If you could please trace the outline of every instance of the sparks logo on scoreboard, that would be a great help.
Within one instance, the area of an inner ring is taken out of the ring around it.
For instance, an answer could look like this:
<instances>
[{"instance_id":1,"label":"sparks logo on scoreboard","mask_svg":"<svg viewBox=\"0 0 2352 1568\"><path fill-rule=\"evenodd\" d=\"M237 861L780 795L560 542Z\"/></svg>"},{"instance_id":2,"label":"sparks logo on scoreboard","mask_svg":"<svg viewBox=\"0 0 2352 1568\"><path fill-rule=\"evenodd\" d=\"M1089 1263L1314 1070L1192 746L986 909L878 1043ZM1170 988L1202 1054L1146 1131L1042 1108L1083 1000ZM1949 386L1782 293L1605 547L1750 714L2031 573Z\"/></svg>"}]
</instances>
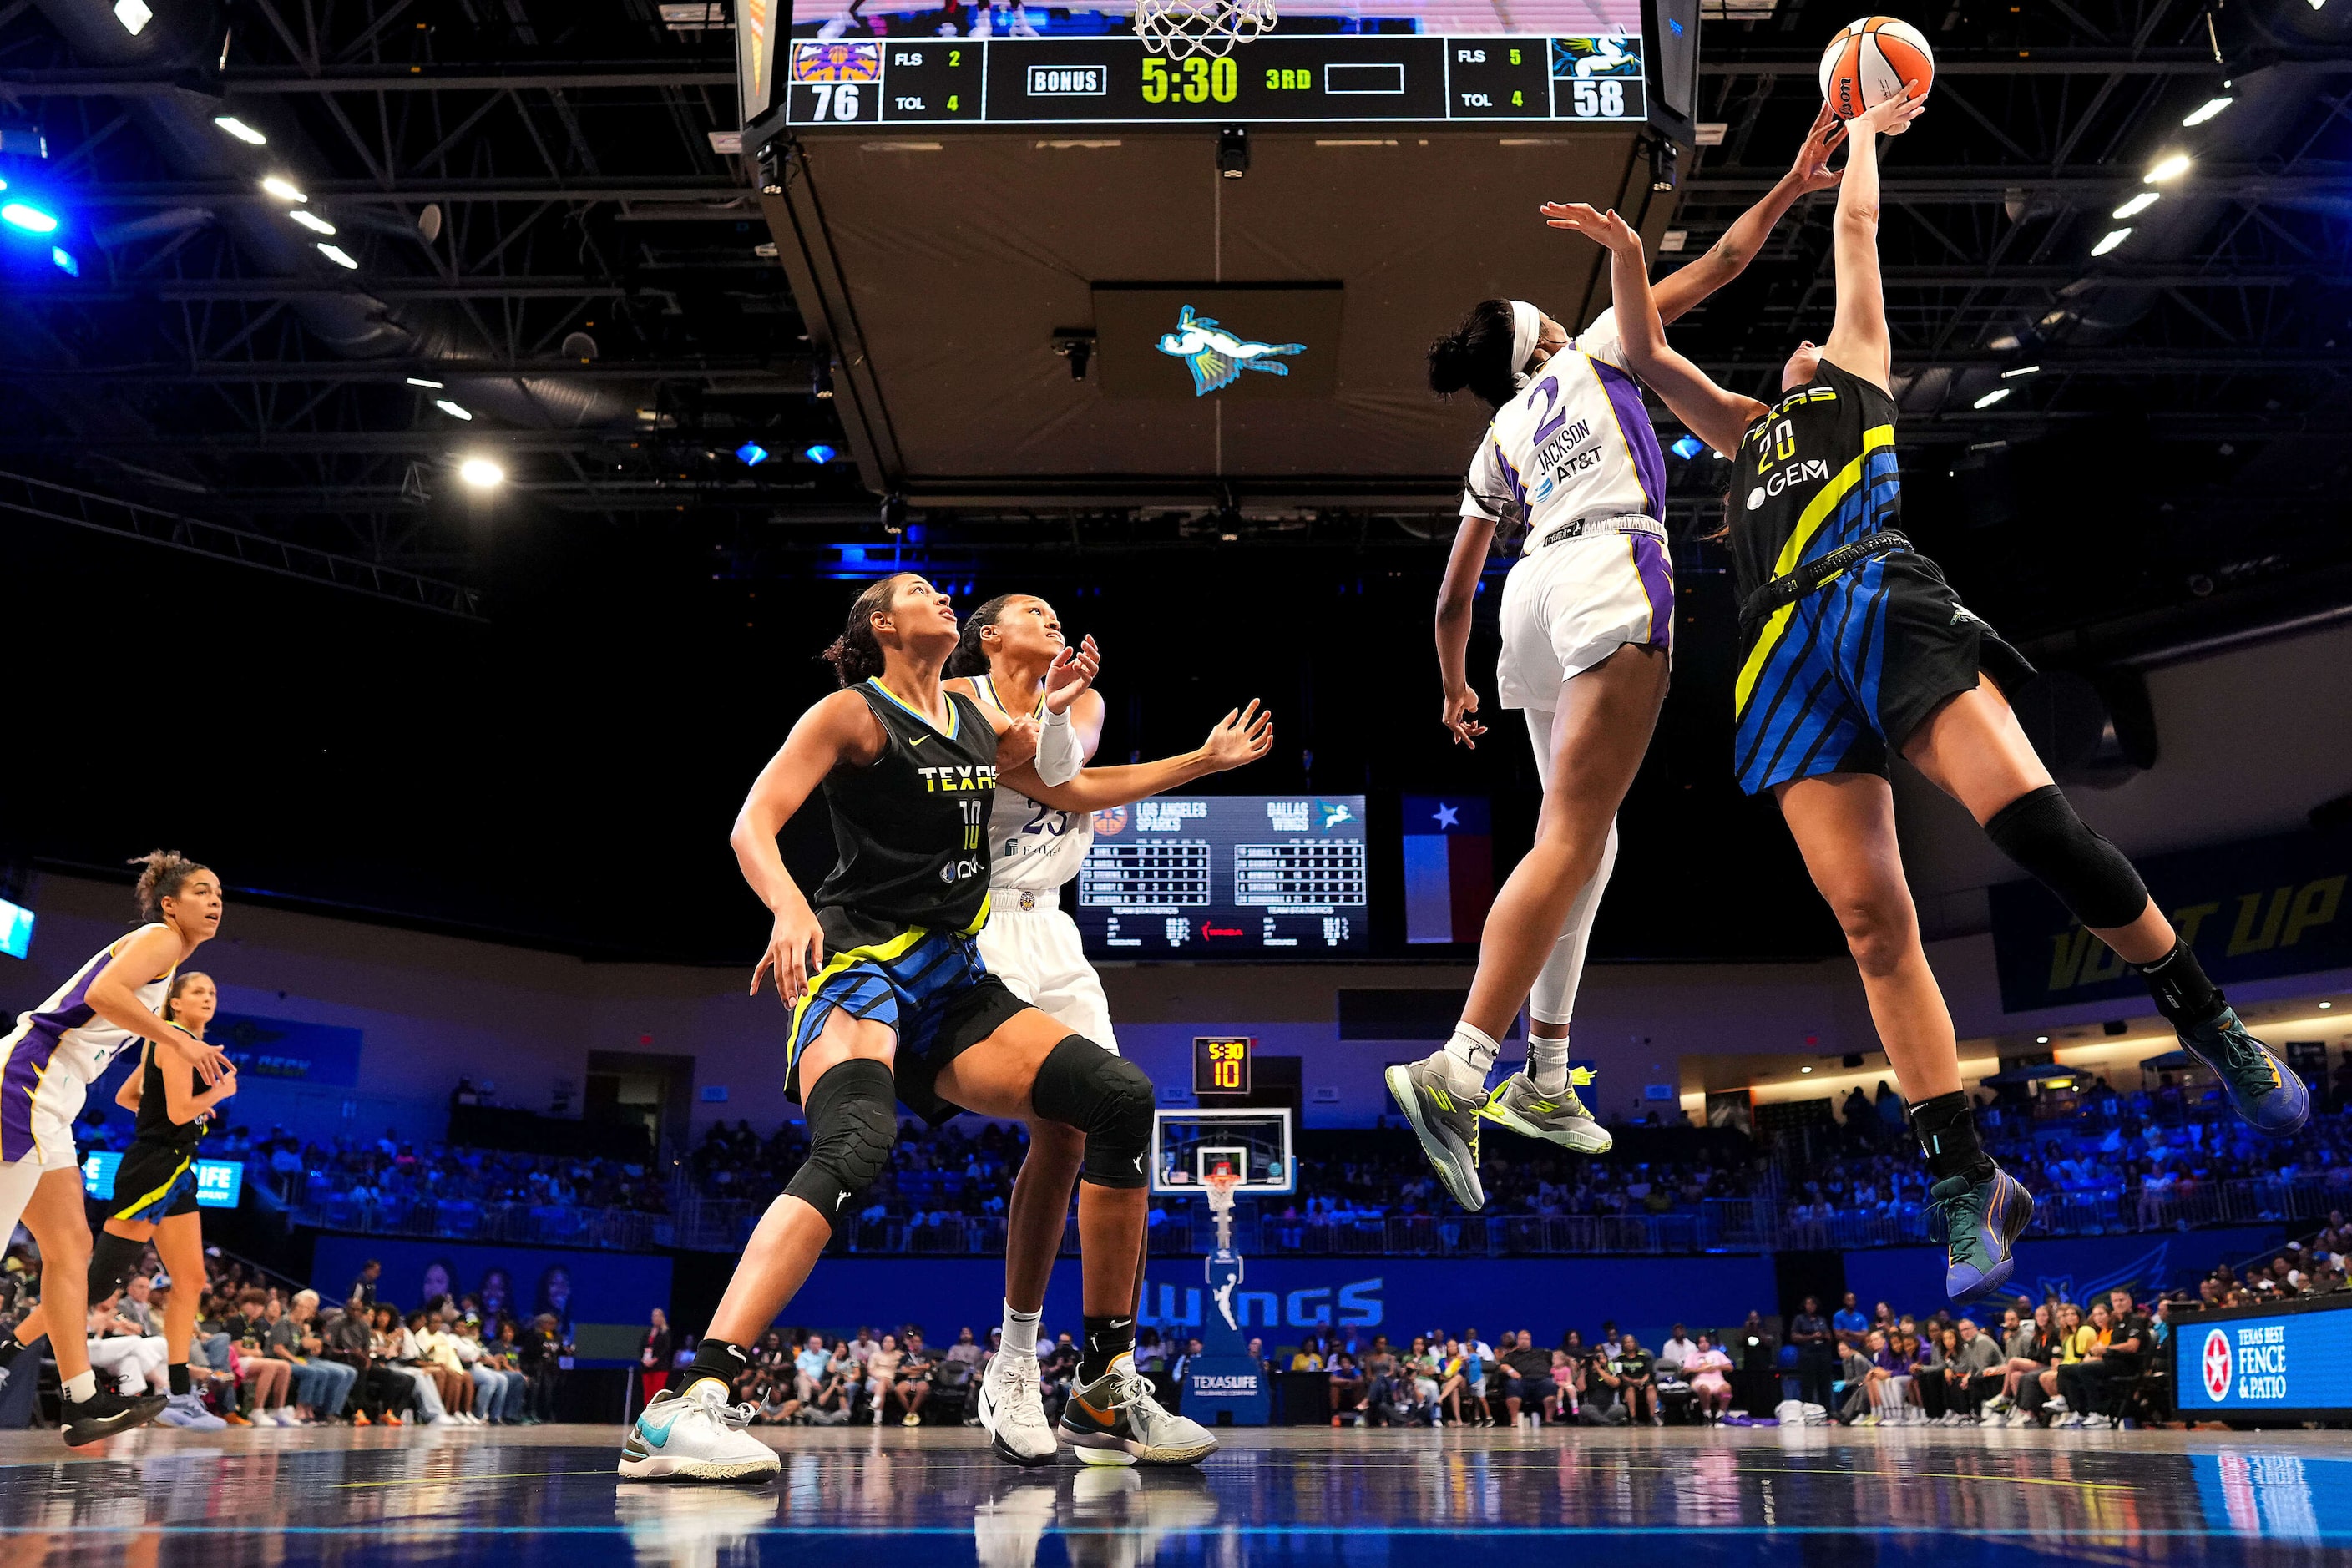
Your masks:
<instances>
[{"instance_id":1,"label":"sparks logo on scoreboard","mask_svg":"<svg viewBox=\"0 0 2352 1568\"><path fill-rule=\"evenodd\" d=\"M869 83L880 80L884 46L877 40L822 40L794 42L792 58L792 80L796 83Z\"/></svg>"}]
</instances>

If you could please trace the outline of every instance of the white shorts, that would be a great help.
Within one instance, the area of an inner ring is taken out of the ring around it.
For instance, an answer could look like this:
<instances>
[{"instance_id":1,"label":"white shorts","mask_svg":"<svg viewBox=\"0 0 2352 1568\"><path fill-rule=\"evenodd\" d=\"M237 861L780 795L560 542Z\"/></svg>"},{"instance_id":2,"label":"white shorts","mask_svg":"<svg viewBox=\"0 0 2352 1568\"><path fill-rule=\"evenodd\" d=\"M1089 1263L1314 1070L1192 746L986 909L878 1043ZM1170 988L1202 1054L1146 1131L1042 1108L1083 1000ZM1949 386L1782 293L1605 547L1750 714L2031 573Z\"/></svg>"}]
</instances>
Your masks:
<instances>
[{"instance_id":1,"label":"white shorts","mask_svg":"<svg viewBox=\"0 0 2352 1568\"><path fill-rule=\"evenodd\" d=\"M983 962L1018 997L1051 1016L1059 1023L1117 1055L1118 1050L1099 978L1087 959L1076 925L1060 908L1050 892L1038 895L1040 907L1025 912L1017 908L1018 894L1001 889L992 896L991 915L976 939Z\"/></svg>"},{"instance_id":2,"label":"white shorts","mask_svg":"<svg viewBox=\"0 0 2352 1568\"><path fill-rule=\"evenodd\" d=\"M1670 649L1674 617L1674 581L1664 541L1649 533L1610 533L1559 541L1520 559L1507 576L1499 613L1502 647L1496 666L1500 704L1505 709L1556 710L1561 685L1629 644Z\"/></svg>"}]
</instances>

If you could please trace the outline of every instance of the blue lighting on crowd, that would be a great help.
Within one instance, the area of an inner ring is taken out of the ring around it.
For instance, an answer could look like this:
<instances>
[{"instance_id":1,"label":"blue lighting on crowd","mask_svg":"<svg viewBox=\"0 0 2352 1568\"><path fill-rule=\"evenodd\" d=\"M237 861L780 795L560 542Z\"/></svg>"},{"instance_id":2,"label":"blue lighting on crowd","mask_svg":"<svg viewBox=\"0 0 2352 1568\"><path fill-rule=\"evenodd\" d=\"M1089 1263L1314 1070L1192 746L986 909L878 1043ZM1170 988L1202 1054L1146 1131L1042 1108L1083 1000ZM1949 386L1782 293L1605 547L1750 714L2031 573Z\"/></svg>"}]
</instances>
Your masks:
<instances>
[{"instance_id":1,"label":"blue lighting on crowd","mask_svg":"<svg viewBox=\"0 0 2352 1568\"><path fill-rule=\"evenodd\" d=\"M820 465L826 464L838 456L837 449L822 442L805 447L802 455L809 462Z\"/></svg>"},{"instance_id":2,"label":"blue lighting on crowd","mask_svg":"<svg viewBox=\"0 0 2352 1568\"><path fill-rule=\"evenodd\" d=\"M26 232L44 235L55 232L58 226L58 219L47 212L19 200L0 206L0 220Z\"/></svg>"},{"instance_id":3,"label":"blue lighting on crowd","mask_svg":"<svg viewBox=\"0 0 2352 1568\"><path fill-rule=\"evenodd\" d=\"M1670 449L1675 456L1685 460L1694 458L1706 449L1704 442L1695 436L1685 435L1672 443Z\"/></svg>"},{"instance_id":4,"label":"blue lighting on crowd","mask_svg":"<svg viewBox=\"0 0 2352 1568\"><path fill-rule=\"evenodd\" d=\"M736 449L734 455L748 467L755 467L768 458L771 453L755 442L748 441Z\"/></svg>"}]
</instances>

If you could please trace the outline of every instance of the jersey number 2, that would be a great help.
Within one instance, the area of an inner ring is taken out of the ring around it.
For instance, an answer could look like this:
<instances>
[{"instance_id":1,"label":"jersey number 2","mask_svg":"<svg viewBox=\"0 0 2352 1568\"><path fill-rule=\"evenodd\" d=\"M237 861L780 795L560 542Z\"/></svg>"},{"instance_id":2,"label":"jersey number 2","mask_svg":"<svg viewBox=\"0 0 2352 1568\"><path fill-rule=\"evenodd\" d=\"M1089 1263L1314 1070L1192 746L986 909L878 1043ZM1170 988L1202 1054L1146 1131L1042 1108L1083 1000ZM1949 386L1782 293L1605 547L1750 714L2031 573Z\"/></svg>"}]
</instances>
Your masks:
<instances>
[{"instance_id":1,"label":"jersey number 2","mask_svg":"<svg viewBox=\"0 0 2352 1568\"><path fill-rule=\"evenodd\" d=\"M1558 377L1547 376L1538 384L1538 389L1546 395L1546 407L1549 417L1540 423L1533 437L1533 446L1539 447L1565 425L1567 416L1566 409L1557 409L1560 394Z\"/></svg>"}]
</instances>

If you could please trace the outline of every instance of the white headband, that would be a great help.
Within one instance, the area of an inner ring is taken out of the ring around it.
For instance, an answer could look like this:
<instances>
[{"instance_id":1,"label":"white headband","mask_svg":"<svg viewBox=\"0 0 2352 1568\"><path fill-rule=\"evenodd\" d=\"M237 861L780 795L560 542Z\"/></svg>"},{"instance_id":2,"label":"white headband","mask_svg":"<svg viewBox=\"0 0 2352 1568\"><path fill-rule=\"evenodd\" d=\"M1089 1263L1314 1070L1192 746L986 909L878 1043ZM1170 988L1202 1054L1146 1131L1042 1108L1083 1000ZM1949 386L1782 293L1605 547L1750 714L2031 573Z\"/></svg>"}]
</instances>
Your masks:
<instances>
[{"instance_id":1,"label":"white headband","mask_svg":"<svg viewBox=\"0 0 2352 1568\"><path fill-rule=\"evenodd\" d=\"M1515 300L1509 302L1513 319L1512 365L1515 385L1524 388L1531 379L1528 372L1528 363L1539 343L1542 316L1537 308L1527 302Z\"/></svg>"}]
</instances>

